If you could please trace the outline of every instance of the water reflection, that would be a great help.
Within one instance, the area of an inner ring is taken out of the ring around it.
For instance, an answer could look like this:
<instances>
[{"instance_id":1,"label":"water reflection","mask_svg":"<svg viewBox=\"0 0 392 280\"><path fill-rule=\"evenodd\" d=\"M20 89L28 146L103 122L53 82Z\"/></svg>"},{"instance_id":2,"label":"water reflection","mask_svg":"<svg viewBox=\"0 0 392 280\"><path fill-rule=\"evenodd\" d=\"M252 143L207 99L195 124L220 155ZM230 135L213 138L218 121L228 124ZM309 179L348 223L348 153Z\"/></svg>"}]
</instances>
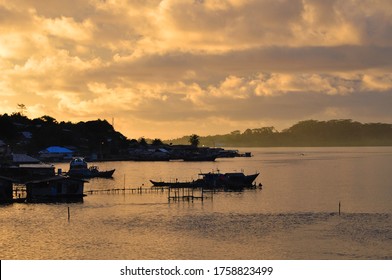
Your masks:
<instances>
[{"instance_id":1,"label":"water reflection","mask_svg":"<svg viewBox=\"0 0 392 280\"><path fill-rule=\"evenodd\" d=\"M253 158L222 159L211 163L151 162L106 162L97 164L103 169L117 168L113 180L91 179L84 189L105 189L127 187L151 187L148 183L151 178L169 179L174 178L188 180L201 171L217 170L229 171L262 172L258 181L264 185L262 190L246 190L242 192L221 192L214 194L213 198L201 201L168 203L167 192L158 191L143 193L98 193L85 196L83 203L17 204L0 206L0 216L1 228L0 241L3 246L0 255L1 259L392 259L392 222L391 187L392 175L389 169L392 163L392 148L338 149L303 148L299 149L252 149ZM342 216L337 215L339 200L342 204ZM67 165L63 164L55 167L66 170ZM70 221L67 211L70 206Z\"/></svg>"}]
</instances>

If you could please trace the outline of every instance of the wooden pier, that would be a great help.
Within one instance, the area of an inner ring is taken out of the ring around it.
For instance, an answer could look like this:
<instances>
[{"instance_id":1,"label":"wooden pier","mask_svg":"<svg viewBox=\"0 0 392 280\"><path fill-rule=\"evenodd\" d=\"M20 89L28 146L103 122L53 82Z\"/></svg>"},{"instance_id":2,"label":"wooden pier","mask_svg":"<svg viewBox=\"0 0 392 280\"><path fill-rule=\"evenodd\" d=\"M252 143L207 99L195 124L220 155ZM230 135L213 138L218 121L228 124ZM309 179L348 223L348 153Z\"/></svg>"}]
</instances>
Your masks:
<instances>
[{"instance_id":1,"label":"wooden pier","mask_svg":"<svg viewBox=\"0 0 392 280\"><path fill-rule=\"evenodd\" d=\"M176 202L181 201L185 201L192 202L195 200L199 200L203 201L206 199L213 199L213 193L219 190L207 190L203 188L185 187L170 187L166 186L162 187L146 187L142 186L138 187L101 189L94 189L86 190L82 193L86 195L103 194L113 195L124 194L136 194L140 195L145 194L159 193L163 194L167 193L167 198L169 203L173 201ZM13 197L14 201L23 201L26 199L27 195L26 185L22 184L17 184L13 183Z\"/></svg>"},{"instance_id":2,"label":"wooden pier","mask_svg":"<svg viewBox=\"0 0 392 280\"><path fill-rule=\"evenodd\" d=\"M102 189L97 189L84 191L85 194L91 194L89 195L102 193L111 194L123 194L127 193L134 194L153 193L153 192L156 193L160 191L163 192L164 190L164 188L160 188L154 189L156 188L150 188L139 187L135 188L122 188Z\"/></svg>"},{"instance_id":3,"label":"wooden pier","mask_svg":"<svg viewBox=\"0 0 392 280\"><path fill-rule=\"evenodd\" d=\"M97 194L139 194L139 195L151 193L163 193L167 192L167 197L169 202L174 201L188 201L192 202L197 199L202 201L207 198L213 198L213 191L207 191L202 188L175 187L154 187L150 188L138 187L136 188L122 188L102 189L88 190L83 193L90 195Z\"/></svg>"},{"instance_id":4,"label":"wooden pier","mask_svg":"<svg viewBox=\"0 0 392 280\"><path fill-rule=\"evenodd\" d=\"M199 199L202 201L208 197L213 198L213 192L204 190L204 188L199 188L179 187L168 187L168 201L189 201L193 202L195 199ZM206 196L207 192L208 193L212 194L210 196Z\"/></svg>"}]
</instances>

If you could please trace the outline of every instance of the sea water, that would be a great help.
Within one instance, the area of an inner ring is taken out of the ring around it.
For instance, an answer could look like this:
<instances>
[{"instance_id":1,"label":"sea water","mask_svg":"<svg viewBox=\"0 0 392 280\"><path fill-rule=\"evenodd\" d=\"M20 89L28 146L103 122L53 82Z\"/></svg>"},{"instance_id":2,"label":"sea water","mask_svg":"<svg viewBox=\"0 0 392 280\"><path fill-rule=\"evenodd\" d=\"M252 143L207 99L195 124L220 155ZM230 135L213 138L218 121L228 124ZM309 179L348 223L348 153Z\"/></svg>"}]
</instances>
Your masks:
<instances>
[{"instance_id":1,"label":"sea water","mask_svg":"<svg viewBox=\"0 0 392 280\"><path fill-rule=\"evenodd\" d=\"M252 158L232 158L218 159L214 162L95 162L101 170L116 168L113 179L91 179L85 186L85 191L141 187L148 190L151 186L150 180L168 180L189 181L197 178L197 173L214 171L227 172L261 173L255 182L263 187L239 192L217 192L203 200L169 202L167 191L141 192L99 192L87 195L82 203L42 203L36 204L18 203L0 206L0 225L1 259L81 259L89 260L124 259L128 260L145 259L285 259L392 259L392 147L369 147L335 148L240 148L241 152L252 152ZM68 170L68 164L56 164L56 168ZM71 212L68 220L68 206Z\"/></svg>"}]
</instances>

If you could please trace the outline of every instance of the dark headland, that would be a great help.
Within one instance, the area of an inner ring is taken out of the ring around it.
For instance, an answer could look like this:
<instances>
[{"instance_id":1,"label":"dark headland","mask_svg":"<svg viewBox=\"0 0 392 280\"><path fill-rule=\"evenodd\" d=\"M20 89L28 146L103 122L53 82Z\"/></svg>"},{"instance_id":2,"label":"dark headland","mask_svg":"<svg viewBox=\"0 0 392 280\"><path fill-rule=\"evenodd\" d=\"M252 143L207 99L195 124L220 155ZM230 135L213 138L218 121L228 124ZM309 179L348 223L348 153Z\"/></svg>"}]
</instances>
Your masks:
<instances>
[{"instance_id":1,"label":"dark headland","mask_svg":"<svg viewBox=\"0 0 392 280\"><path fill-rule=\"evenodd\" d=\"M247 129L242 132L238 130L223 135L205 136L185 136L181 138L168 140L138 138L140 139L130 139L114 129L108 121L99 119L85 122L72 123L64 121L60 122L49 116L31 119L19 113L0 115L0 160L4 162L9 153L29 155L33 157L40 157L48 147L63 147L72 151L72 156L81 156L95 160L167 160L171 159L210 160L219 157L218 152L222 153L222 149L205 147L271 147L356 146L392 146L392 124L380 123L362 123L347 119L323 121L309 120L299 122L287 129L279 131L272 127L266 127Z\"/></svg>"}]
</instances>

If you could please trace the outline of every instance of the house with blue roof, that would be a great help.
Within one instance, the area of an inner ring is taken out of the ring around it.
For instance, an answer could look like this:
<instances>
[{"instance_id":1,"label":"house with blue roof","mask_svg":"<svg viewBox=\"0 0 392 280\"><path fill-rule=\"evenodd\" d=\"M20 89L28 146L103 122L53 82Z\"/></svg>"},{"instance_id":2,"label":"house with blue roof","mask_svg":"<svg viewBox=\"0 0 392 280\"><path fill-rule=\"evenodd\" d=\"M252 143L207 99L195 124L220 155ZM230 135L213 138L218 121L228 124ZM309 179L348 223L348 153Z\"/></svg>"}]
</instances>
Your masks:
<instances>
[{"instance_id":1,"label":"house with blue roof","mask_svg":"<svg viewBox=\"0 0 392 280\"><path fill-rule=\"evenodd\" d=\"M74 152L74 151L64 147L58 146L51 146L39 152L40 159L44 161L62 161L71 160L73 156Z\"/></svg>"}]
</instances>

